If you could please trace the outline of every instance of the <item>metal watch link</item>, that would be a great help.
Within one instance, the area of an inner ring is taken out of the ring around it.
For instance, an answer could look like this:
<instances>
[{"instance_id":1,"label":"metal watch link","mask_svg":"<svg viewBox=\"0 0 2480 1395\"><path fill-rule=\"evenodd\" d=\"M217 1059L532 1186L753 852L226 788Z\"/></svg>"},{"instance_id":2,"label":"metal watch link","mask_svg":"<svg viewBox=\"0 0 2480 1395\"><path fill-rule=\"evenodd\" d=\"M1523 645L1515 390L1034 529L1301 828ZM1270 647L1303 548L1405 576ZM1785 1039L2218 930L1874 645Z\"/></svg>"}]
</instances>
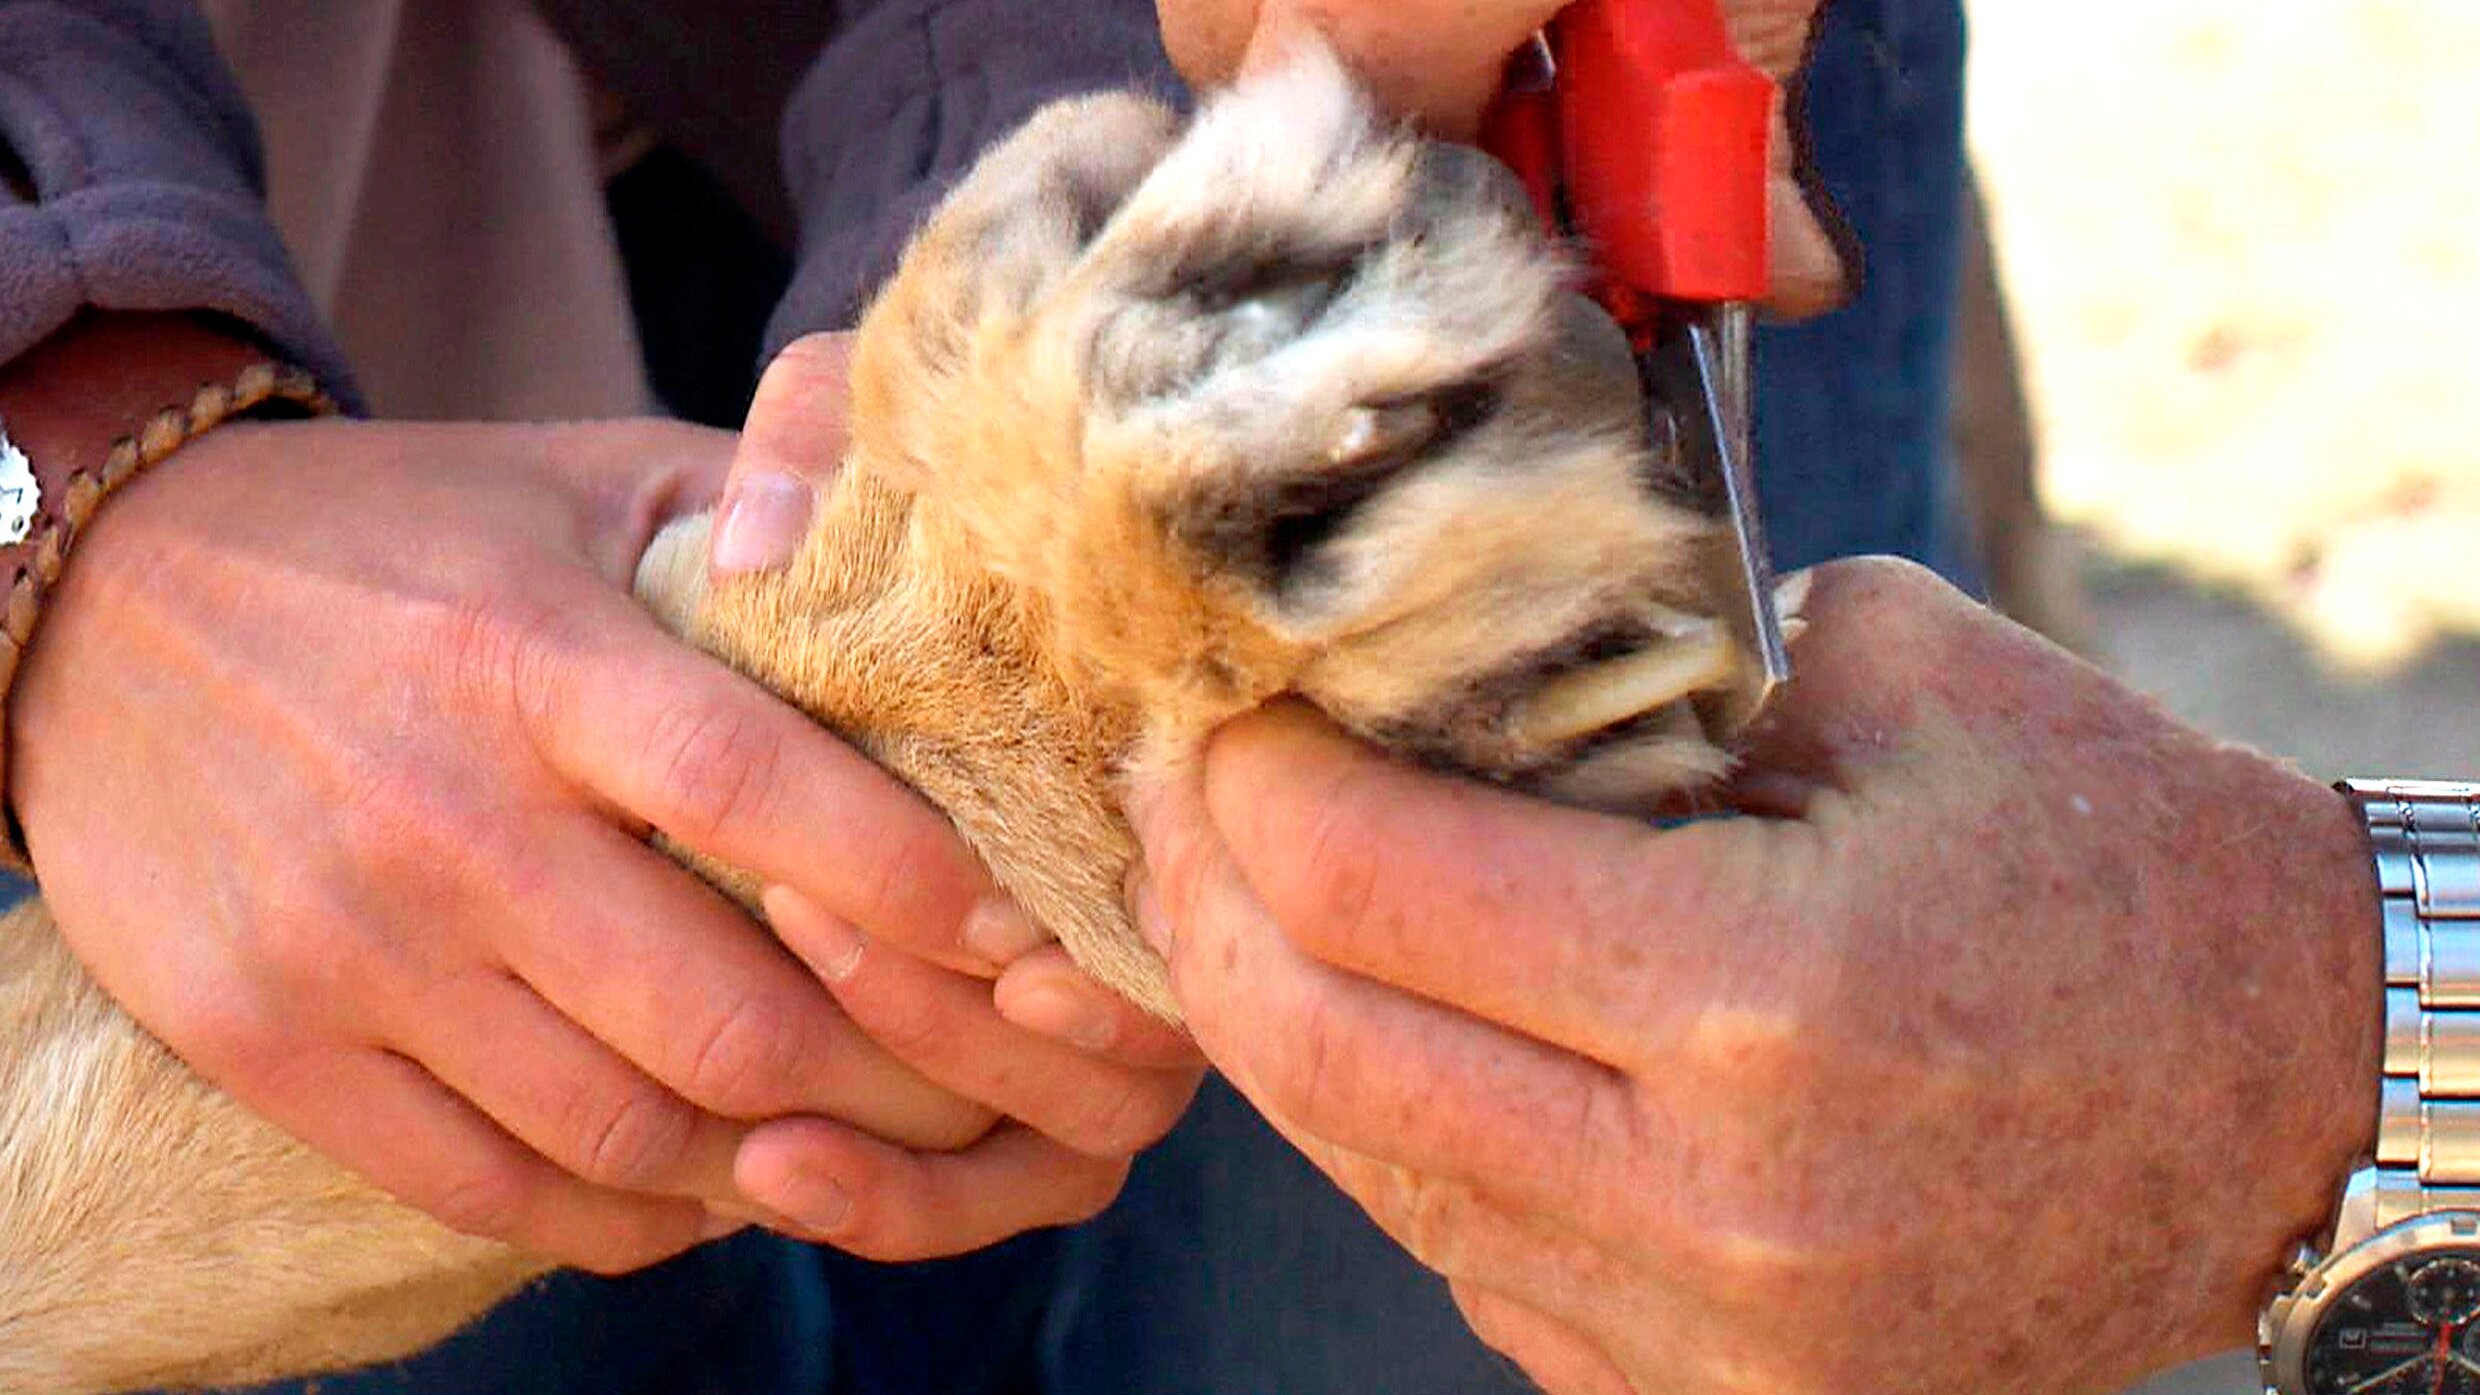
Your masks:
<instances>
[{"instance_id":1,"label":"metal watch link","mask_svg":"<svg viewBox=\"0 0 2480 1395\"><path fill-rule=\"evenodd\" d=\"M2259 1358L2266 1395L2480 1395L2480 784L2356 779L2337 786L2363 817L2373 847L2382 898L2385 1037L2376 1153L2349 1177L2330 1237L2321 1245L2303 1246L2259 1322Z\"/></svg>"}]
</instances>

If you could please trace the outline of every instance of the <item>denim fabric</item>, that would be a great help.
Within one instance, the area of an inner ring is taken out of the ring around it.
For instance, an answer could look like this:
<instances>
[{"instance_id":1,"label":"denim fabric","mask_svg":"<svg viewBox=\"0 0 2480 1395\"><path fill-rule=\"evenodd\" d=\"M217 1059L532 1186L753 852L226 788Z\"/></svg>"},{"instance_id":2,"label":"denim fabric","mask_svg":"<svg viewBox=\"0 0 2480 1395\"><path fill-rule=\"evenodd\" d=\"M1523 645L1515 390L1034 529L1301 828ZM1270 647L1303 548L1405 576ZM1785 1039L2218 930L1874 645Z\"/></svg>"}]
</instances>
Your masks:
<instances>
[{"instance_id":1,"label":"denim fabric","mask_svg":"<svg viewBox=\"0 0 2480 1395\"><path fill-rule=\"evenodd\" d=\"M483 1395L487 1392L830 1392L836 1395L1510 1395L1530 1387L1464 1329L1441 1283L1402 1255L1220 1083L1213 1080L1173 1138L1141 1160L1122 1200L1102 1218L956 1260L889 1268L760 1236L741 1237L625 1280L558 1276L436 1352L390 1371L316 1383L324 1395ZM1861 551L1904 554L1954 572L1958 559L1946 498L1946 388L1961 168L1962 18L1957 0L1838 0L1830 9L1805 92L1816 172L1868 256L1859 296L1843 311L1809 324L1760 332L1758 432L1763 488L1779 560L1788 568Z\"/></svg>"},{"instance_id":2,"label":"denim fabric","mask_svg":"<svg viewBox=\"0 0 2480 1395\"><path fill-rule=\"evenodd\" d=\"M1811 168L1862 252L1858 294L1843 310L1806 324L1761 329L1757 341L1757 458L1761 492L1777 564L1788 571L1839 556L1879 553L1909 556L1961 580L1966 549L1952 494L1946 377L1952 348L1962 199L1964 23L1959 0L1835 0L1828 4L1803 92Z\"/></svg>"}]
</instances>

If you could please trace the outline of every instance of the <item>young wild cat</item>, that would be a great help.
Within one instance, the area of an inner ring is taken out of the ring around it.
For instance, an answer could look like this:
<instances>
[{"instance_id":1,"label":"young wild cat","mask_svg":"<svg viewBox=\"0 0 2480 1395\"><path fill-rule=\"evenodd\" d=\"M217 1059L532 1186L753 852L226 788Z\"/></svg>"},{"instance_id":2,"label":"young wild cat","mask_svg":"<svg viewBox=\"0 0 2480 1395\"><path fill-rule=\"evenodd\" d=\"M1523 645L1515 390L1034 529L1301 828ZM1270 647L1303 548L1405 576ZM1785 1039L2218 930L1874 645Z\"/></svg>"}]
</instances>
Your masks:
<instances>
[{"instance_id":1,"label":"young wild cat","mask_svg":"<svg viewBox=\"0 0 2480 1395\"><path fill-rule=\"evenodd\" d=\"M1735 658L1700 584L1714 530L1664 495L1669 463L1648 454L1625 344L1577 298L1512 182L1475 154L1421 143L1380 123L1334 62L1314 54L1210 102L1193 121L1124 94L1059 103L989 155L938 211L865 321L854 368L853 450L788 572L704 590L702 519L667 529L640 567L639 592L674 627L800 704L944 807L1009 892L1100 979L1172 1015L1161 969L1127 924L1118 891L1134 850L1114 793L1122 771L1187 758L1215 723L1280 693L1298 693L1359 734L1408 755L1570 801L1634 809L1722 767L1689 697L1728 680ZM314 1156L204 1083L102 997L32 903L0 926L0 1391L40 1395L252 1380L364 1364L437 1341L546 1266L496 1244L457 1234ZM730 867L702 868L747 901L755 889Z\"/></svg>"}]
</instances>

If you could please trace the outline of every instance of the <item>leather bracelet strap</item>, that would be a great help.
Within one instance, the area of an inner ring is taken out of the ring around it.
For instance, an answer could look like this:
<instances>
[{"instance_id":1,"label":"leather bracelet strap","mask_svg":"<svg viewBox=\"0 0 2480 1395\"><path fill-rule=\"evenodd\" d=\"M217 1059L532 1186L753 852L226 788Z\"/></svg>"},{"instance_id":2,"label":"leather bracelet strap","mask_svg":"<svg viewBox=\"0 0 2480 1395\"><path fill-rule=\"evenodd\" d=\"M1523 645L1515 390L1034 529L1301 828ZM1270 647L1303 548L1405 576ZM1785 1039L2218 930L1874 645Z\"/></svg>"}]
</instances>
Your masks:
<instances>
[{"instance_id":1,"label":"leather bracelet strap","mask_svg":"<svg viewBox=\"0 0 2480 1395\"><path fill-rule=\"evenodd\" d=\"M91 316L0 369L0 438L12 441L14 455L0 462L0 497L10 484L35 493L22 535L17 534L20 510L1 506L0 574L7 579L5 610L0 612L0 710L71 546L107 495L217 425L248 415L331 415L337 407L307 374L271 359L256 345L186 315ZM0 867L32 872L12 812L0 838ZM0 734L0 793L6 790L6 740Z\"/></svg>"}]
</instances>

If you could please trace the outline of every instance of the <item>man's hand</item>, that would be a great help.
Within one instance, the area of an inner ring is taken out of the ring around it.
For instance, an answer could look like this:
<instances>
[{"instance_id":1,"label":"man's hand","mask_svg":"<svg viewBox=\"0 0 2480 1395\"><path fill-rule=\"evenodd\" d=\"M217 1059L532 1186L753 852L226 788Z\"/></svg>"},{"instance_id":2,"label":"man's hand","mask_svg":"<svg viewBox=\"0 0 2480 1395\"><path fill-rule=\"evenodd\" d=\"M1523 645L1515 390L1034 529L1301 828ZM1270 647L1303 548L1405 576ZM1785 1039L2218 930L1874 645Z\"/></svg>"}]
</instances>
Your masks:
<instances>
[{"instance_id":1,"label":"man's hand","mask_svg":"<svg viewBox=\"0 0 2480 1395\"><path fill-rule=\"evenodd\" d=\"M1385 108L1413 119L1444 138L1471 141L1502 78L1507 59L1569 1L1551 0L1156 0L1169 54L1186 77L1201 86L1218 85L1253 67L1274 62L1305 34L1319 35L1355 70ZM1774 143L1772 311L1800 317L1832 309L1843 297L1846 279L1842 258L1797 178L1788 123L1778 105ZM1802 65L1823 0L1698 0L1720 5L1726 25L1744 57L1788 86Z\"/></svg>"},{"instance_id":2,"label":"man's hand","mask_svg":"<svg viewBox=\"0 0 2480 1395\"><path fill-rule=\"evenodd\" d=\"M1554 807L1396 765L1294 708L1235 722L1192 779L1142 793L1137 813L1155 876L1136 896L1205 1050L1295 1142L1452 1286L1475 1328L1554 1391L2107 1391L2176 1361L2242 1342L2284 1247L2328 1214L2340 1178L2374 1133L2376 900L2363 839L2340 798L2285 768L2189 731L2107 679L1904 565L1871 561L1820 570L1793 686L1736 793L1761 814L1667 829Z\"/></svg>"},{"instance_id":3,"label":"man's hand","mask_svg":"<svg viewBox=\"0 0 2480 1395\"><path fill-rule=\"evenodd\" d=\"M102 986L206 1075L297 1136L456 1226L594 1269L644 1264L725 1225L706 1209L840 1234L867 1218L771 1214L786 1198L748 1195L733 1174L747 1121L817 1115L925 1148L959 1147L988 1130L994 1113L902 1065L852 1025L814 975L739 911L643 843L649 828L761 873L830 913L876 932L956 945L966 924L1017 919L938 813L793 709L661 632L625 591L644 541L681 498L712 495L732 437L659 423L548 427L417 427L331 422L221 428L130 485L100 513L65 572L11 702L13 791L51 908ZM974 1196L931 1199L877 1249L936 1252L1093 1210L1117 1173L1014 1144L979 1165ZM1124 1149L1150 1118L1134 1107L1094 1149ZM982 1023L930 1013L941 1029L965 1036Z\"/></svg>"}]
</instances>

